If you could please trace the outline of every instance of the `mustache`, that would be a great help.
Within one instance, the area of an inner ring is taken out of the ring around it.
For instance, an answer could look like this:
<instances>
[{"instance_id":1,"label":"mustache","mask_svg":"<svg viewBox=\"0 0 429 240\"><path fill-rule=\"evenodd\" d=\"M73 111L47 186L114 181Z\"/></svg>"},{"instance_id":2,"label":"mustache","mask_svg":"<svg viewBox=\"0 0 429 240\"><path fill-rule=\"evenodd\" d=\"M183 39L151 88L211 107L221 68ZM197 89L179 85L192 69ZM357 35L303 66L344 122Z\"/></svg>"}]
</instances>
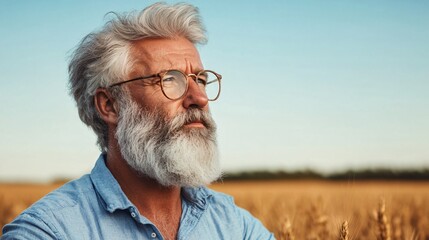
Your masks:
<instances>
[{"instance_id":1,"label":"mustache","mask_svg":"<svg viewBox=\"0 0 429 240\"><path fill-rule=\"evenodd\" d=\"M216 125L213 120L211 116L210 112L204 111L200 109L194 108L196 109L190 109L185 112L179 114L169 121L171 125L170 130L173 132L179 131L181 129L186 125L195 122L200 122L204 125L207 130L211 131L215 131L216 129Z\"/></svg>"},{"instance_id":2,"label":"mustache","mask_svg":"<svg viewBox=\"0 0 429 240\"><path fill-rule=\"evenodd\" d=\"M160 106L151 109L143 106L138 105L130 99L126 98L119 102L119 121L115 135L118 140L119 133L129 138L133 137L135 140L132 145L157 145L159 148L159 143L168 143L175 139L179 139L185 136L191 139L204 139L207 141L216 141L216 132L217 128L210 112L197 108L188 108L183 112L177 113L173 116L168 116L167 111ZM205 128L194 128L186 129L185 125L193 122L200 122Z\"/></svg>"}]
</instances>

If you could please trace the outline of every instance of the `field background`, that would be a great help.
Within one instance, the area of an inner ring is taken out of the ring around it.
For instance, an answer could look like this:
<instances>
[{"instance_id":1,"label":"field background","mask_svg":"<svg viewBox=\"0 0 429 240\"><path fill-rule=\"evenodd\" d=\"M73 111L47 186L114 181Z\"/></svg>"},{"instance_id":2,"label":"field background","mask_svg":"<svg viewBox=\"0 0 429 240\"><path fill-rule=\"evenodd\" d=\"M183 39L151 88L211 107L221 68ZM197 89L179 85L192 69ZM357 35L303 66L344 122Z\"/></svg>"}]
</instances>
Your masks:
<instances>
[{"instance_id":1,"label":"field background","mask_svg":"<svg viewBox=\"0 0 429 240\"><path fill-rule=\"evenodd\" d=\"M425 181L416 182L404 181L327 181L319 180L307 181L285 180L277 180L275 181L230 181L211 185L212 189L232 195L238 205L248 210L263 222L266 227L275 234L278 239L345 239L340 237L340 230L345 220L348 224L347 233L347 239L381 239L404 240L412 239L429 240L429 182ZM0 184L0 227L9 222L27 207L47 193L62 185L61 183L44 185L22 184ZM388 228L389 235L384 238L379 237L384 224ZM383 214L385 222L380 217L380 203L384 203L385 210Z\"/></svg>"}]
</instances>

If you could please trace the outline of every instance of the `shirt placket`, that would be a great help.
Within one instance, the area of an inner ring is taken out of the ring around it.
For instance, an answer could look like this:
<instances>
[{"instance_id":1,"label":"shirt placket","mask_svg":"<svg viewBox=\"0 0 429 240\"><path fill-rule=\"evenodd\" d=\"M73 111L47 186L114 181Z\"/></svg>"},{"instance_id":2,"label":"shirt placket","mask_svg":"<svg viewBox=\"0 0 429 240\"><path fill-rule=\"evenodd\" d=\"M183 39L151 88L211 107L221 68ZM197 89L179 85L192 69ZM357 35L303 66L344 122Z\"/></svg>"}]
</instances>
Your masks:
<instances>
[{"instance_id":1,"label":"shirt placket","mask_svg":"<svg viewBox=\"0 0 429 240\"><path fill-rule=\"evenodd\" d=\"M130 215L133 219L135 221L143 227L146 233L150 238L148 239L155 240L162 240L164 239L161 234L160 232L153 223L152 223L146 218L139 214L135 207L130 207L129 210Z\"/></svg>"}]
</instances>

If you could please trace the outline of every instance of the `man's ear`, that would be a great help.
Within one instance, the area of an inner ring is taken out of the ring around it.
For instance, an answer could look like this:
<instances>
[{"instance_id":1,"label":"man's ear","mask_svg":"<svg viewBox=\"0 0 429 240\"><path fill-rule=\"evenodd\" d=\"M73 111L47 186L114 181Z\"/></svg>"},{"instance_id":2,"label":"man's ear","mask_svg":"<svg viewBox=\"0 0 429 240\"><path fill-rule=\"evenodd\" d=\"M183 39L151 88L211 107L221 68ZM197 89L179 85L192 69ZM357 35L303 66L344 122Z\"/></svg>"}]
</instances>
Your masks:
<instances>
[{"instance_id":1,"label":"man's ear","mask_svg":"<svg viewBox=\"0 0 429 240\"><path fill-rule=\"evenodd\" d=\"M107 125L112 124L116 125L118 120L118 113L116 108L114 99L108 90L104 88L98 88L96 91L94 98L95 106L100 116L106 123Z\"/></svg>"}]
</instances>

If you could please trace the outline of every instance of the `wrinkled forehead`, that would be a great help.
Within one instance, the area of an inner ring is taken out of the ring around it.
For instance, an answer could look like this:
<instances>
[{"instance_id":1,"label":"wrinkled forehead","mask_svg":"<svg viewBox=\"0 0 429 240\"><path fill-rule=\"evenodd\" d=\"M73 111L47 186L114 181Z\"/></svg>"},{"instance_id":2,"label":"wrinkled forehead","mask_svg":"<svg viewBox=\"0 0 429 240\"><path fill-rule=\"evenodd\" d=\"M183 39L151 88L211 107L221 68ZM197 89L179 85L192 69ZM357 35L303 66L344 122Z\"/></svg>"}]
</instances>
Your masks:
<instances>
[{"instance_id":1,"label":"wrinkled forehead","mask_svg":"<svg viewBox=\"0 0 429 240\"><path fill-rule=\"evenodd\" d=\"M133 64L132 70L130 74L154 74L165 70L176 69L189 73L201 71L203 67L199 54L193 43L186 39L179 37L180 38L166 39L153 38L136 41L131 45L130 54Z\"/></svg>"}]
</instances>

